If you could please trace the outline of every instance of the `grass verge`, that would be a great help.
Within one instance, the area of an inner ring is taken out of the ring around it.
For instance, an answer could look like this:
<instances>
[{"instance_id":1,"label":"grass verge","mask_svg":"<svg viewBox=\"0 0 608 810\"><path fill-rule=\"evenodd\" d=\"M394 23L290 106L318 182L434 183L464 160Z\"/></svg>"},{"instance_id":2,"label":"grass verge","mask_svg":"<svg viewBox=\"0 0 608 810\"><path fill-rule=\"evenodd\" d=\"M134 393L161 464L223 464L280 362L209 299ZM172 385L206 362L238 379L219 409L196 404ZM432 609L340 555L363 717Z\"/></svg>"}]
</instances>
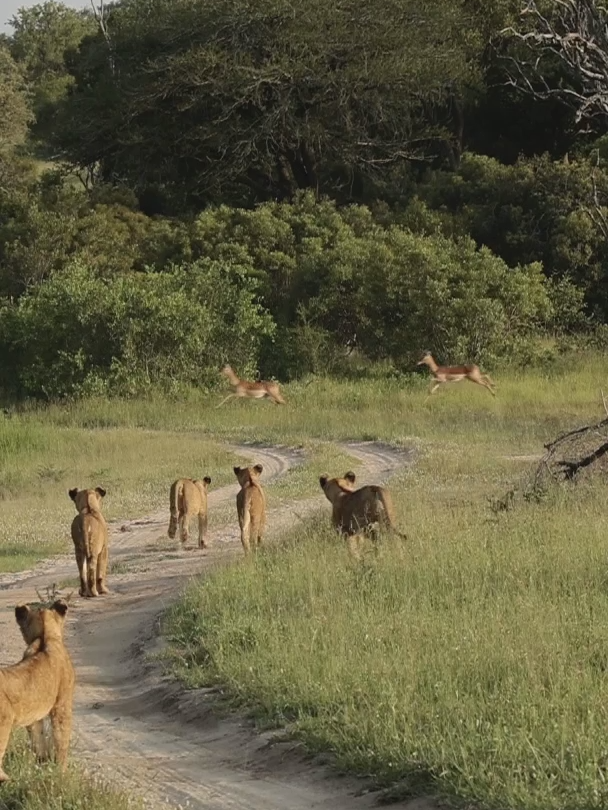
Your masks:
<instances>
[{"instance_id":1,"label":"grass verge","mask_svg":"<svg viewBox=\"0 0 608 810\"><path fill-rule=\"evenodd\" d=\"M55 766L47 764L39 765L29 749L25 733L23 731L14 735L4 761L4 766L11 779L0 787L0 810L84 810L143 810L143 803L110 785L103 780L86 775L72 766L64 776Z\"/></svg>"},{"instance_id":2,"label":"grass verge","mask_svg":"<svg viewBox=\"0 0 608 810\"><path fill-rule=\"evenodd\" d=\"M76 511L67 493L68 488L103 485L108 493L103 504L107 519L135 517L168 504L168 493L171 480L184 475L194 476L211 475L214 487L228 483L233 477L231 466L246 460L230 452L223 445L191 432L155 431L134 428L88 429L81 427L60 427L43 419L40 412L36 417L0 420L0 453L4 461L0 473L0 573L20 571L51 555L71 549L70 526Z\"/></svg>"},{"instance_id":3,"label":"grass verge","mask_svg":"<svg viewBox=\"0 0 608 810\"><path fill-rule=\"evenodd\" d=\"M286 726L313 750L332 750L340 767L374 777L400 797L428 793L491 808L580 809L607 805L608 752L605 741L608 652L604 629L608 623L608 493L602 479L549 491L541 502L521 502L513 510L494 514L487 501L521 479L525 466L516 456L539 453L540 445L561 430L600 416L599 391L602 380L598 367L584 366L554 381L531 374L503 379L500 404L463 388L410 412L424 440L418 467L398 477L392 484L399 520L410 536L409 542L386 541L379 556L370 553L355 565L327 527L328 514L295 531L279 548L267 550L254 564L239 563L193 583L167 616L166 631L172 641L175 672L190 686L222 682L239 702L267 723ZM391 395L376 398L377 410L393 422Z\"/></svg>"}]
</instances>

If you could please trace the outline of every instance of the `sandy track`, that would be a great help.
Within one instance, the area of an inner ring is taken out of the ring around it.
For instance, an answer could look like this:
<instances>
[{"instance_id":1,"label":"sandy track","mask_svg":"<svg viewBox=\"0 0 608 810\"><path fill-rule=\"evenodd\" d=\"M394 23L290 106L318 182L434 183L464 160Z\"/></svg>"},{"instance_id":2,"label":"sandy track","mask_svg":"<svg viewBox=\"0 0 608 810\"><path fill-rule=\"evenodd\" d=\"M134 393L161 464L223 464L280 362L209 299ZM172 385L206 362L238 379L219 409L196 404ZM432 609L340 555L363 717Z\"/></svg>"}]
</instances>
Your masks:
<instances>
[{"instance_id":1,"label":"sandy track","mask_svg":"<svg viewBox=\"0 0 608 810\"><path fill-rule=\"evenodd\" d=\"M186 691L160 674L159 668L151 663L145 653L158 647L158 618L192 575L241 552L237 522L210 532L211 550L179 550L166 536L168 509L144 519L112 525L111 560L123 574L110 575L111 596L94 600L77 599L69 626L68 641L77 671L77 684L73 753L92 770L99 769L105 777L144 796L149 807L188 807L203 810L302 810L311 808L354 809L374 806L372 794L359 795L363 784L355 779L337 777L318 761L311 761L294 742L275 742L272 734L257 734L240 718L220 718L213 709L214 697L208 690ZM35 589L76 576L74 559L65 557L21 577L0 576L0 664L15 661L24 648L13 619L14 604L36 598ZM363 463L358 475L362 483L382 481L410 460L409 454L379 443L363 442L345 445L345 449ZM301 454L288 448L243 446L234 449L265 465L264 481L283 474L302 459ZM321 495L297 502L293 514L288 507L272 508L272 493L269 499L269 539L294 524L294 513L301 516L329 506ZM237 484L210 492L209 510L227 501L233 503Z\"/></svg>"}]
</instances>

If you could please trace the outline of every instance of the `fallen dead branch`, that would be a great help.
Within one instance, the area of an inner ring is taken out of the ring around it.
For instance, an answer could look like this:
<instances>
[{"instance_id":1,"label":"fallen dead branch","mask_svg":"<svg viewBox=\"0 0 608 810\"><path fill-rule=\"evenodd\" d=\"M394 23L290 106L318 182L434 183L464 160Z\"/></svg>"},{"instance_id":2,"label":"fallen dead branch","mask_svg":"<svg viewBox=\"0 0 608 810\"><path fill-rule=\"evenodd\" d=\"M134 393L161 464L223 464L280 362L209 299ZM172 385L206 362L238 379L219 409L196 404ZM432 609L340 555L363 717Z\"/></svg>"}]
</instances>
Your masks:
<instances>
[{"instance_id":1,"label":"fallen dead branch","mask_svg":"<svg viewBox=\"0 0 608 810\"><path fill-rule=\"evenodd\" d=\"M526 501L538 501L546 494L552 484L571 482L586 471L596 473L602 471L608 474L608 400L601 389L601 398L606 416L596 423L582 426L565 432L552 441L544 445L545 452L535 468L530 471L520 486L513 487L502 498L488 498L490 509L496 514L509 511L515 506L520 496ZM607 462L605 466L600 461L605 457Z\"/></svg>"}]
</instances>

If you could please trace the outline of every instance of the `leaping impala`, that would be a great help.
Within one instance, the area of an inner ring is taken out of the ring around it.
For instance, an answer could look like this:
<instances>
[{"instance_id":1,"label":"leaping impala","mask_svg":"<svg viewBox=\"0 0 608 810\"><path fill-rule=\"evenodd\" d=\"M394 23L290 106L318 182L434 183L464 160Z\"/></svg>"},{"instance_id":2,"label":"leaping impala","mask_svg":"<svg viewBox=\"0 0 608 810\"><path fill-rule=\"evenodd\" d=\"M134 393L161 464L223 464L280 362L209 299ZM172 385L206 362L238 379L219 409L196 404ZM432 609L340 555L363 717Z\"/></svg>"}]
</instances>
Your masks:
<instances>
[{"instance_id":1,"label":"leaping impala","mask_svg":"<svg viewBox=\"0 0 608 810\"><path fill-rule=\"evenodd\" d=\"M218 408L230 399L234 397L240 398L242 397L256 399L270 398L275 404L285 404L285 400L281 396L278 383L266 381L252 382L240 379L228 364L222 369L221 373L227 377L234 390L217 406Z\"/></svg>"},{"instance_id":2,"label":"leaping impala","mask_svg":"<svg viewBox=\"0 0 608 810\"><path fill-rule=\"evenodd\" d=\"M434 379L430 389L429 396L434 393L441 384L449 382L456 382L467 379L488 389L493 396L496 396L493 389L494 384L488 375L482 374L478 366L473 364L469 365L455 366L439 366L435 361L430 352L426 352L417 365L427 365L432 373Z\"/></svg>"}]
</instances>

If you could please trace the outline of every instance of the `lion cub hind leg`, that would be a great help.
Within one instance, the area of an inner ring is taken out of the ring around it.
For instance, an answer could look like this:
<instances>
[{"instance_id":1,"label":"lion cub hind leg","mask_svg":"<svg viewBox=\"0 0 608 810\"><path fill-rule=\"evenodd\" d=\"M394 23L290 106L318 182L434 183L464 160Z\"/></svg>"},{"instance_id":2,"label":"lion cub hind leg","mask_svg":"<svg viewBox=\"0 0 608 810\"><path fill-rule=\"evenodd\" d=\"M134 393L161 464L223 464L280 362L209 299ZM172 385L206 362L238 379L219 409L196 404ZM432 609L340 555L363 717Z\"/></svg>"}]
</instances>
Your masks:
<instances>
[{"instance_id":1,"label":"lion cub hind leg","mask_svg":"<svg viewBox=\"0 0 608 810\"><path fill-rule=\"evenodd\" d=\"M355 560L359 560L361 557L361 543L362 539L359 534L349 534L347 537L347 542L348 550L350 554Z\"/></svg>"},{"instance_id":2,"label":"lion cub hind leg","mask_svg":"<svg viewBox=\"0 0 608 810\"><path fill-rule=\"evenodd\" d=\"M80 596L85 597L89 595L88 591L87 576L87 568L86 557L82 549L76 547L75 553L79 575L80 583L79 592Z\"/></svg>"},{"instance_id":3,"label":"lion cub hind leg","mask_svg":"<svg viewBox=\"0 0 608 810\"><path fill-rule=\"evenodd\" d=\"M57 704L51 712L51 719L53 734L53 740L56 760L62 771L66 771L68 754L72 725L72 705L70 699Z\"/></svg>"},{"instance_id":4,"label":"lion cub hind leg","mask_svg":"<svg viewBox=\"0 0 608 810\"><path fill-rule=\"evenodd\" d=\"M191 514L184 512L180 514L179 522L180 532L180 539L183 547L187 544L189 540L189 526L191 519Z\"/></svg>"},{"instance_id":5,"label":"lion cub hind leg","mask_svg":"<svg viewBox=\"0 0 608 810\"><path fill-rule=\"evenodd\" d=\"M97 588L97 572L98 562L97 555L89 551L86 558L87 574L87 581L88 595L92 597L97 597L99 594Z\"/></svg>"},{"instance_id":6,"label":"lion cub hind leg","mask_svg":"<svg viewBox=\"0 0 608 810\"><path fill-rule=\"evenodd\" d=\"M241 537L241 541L245 554L249 554L251 550L250 544L251 526L251 522L249 513L247 512L240 521Z\"/></svg>"},{"instance_id":7,"label":"lion cub hind leg","mask_svg":"<svg viewBox=\"0 0 608 810\"><path fill-rule=\"evenodd\" d=\"M263 542L264 527L264 523L261 519L257 519L253 518L251 521L251 537L253 541L253 546L254 550L261 546Z\"/></svg>"},{"instance_id":8,"label":"lion cub hind leg","mask_svg":"<svg viewBox=\"0 0 608 810\"><path fill-rule=\"evenodd\" d=\"M106 544L98 556L97 571L97 589L99 593L104 594L111 593L107 585L107 574L109 555L109 550Z\"/></svg>"},{"instance_id":9,"label":"lion cub hind leg","mask_svg":"<svg viewBox=\"0 0 608 810\"><path fill-rule=\"evenodd\" d=\"M208 524L208 520L206 512L205 513L201 512L198 516L198 520L199 534L198 544L199 548L203 549L208 547L208 542L207 544L206 539Z\"/></svg>"},{"instance_id":10,"label":"lion cub hind leg","mask_svg":"<svg viewBox=\"0 0 608 810\"><path fill-rule=\"evenodd\" d=\"M13 713L8 706L0 708L0 783L9 779L9 777L4 771L2 767L3 758L6 751L15 719Z\"/></svg>"},{"instance_id":11,"label":"lion cub hind leg","mask_svg":"<svg viewBox=\"0 0 608 810\"><path fill-rule=\"evenodd\" d=\"M50 757L51 753L48 739L44 725L44 720L40 720L27 727L27 731L30 741L31 747L38 761L47 761Z\"/></svg>"}]
</instances>

